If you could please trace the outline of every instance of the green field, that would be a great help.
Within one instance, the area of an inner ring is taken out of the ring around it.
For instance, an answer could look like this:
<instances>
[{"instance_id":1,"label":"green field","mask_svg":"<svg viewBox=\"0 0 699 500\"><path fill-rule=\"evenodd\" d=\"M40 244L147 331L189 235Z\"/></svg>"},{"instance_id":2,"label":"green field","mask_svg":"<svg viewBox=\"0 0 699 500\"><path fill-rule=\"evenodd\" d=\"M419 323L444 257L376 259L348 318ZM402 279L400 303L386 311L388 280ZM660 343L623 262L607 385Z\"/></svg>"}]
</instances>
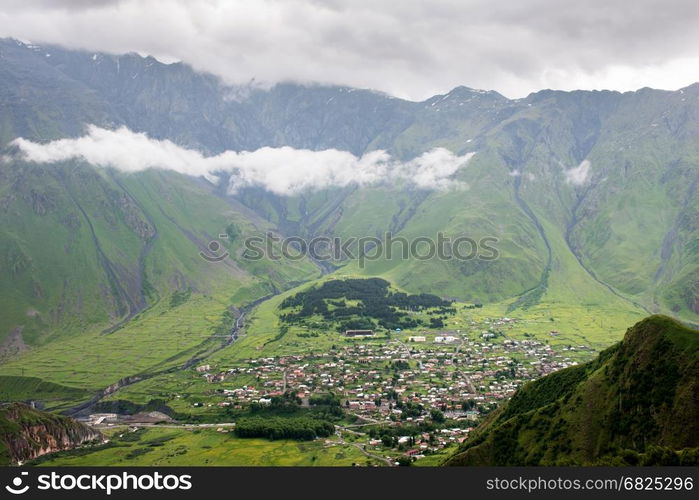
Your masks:
<instances>
[{"instance_id":1,"label":"green field","mask_svg":"<svg viewBox=\"0 0 699 500\"><path fill-rule=\"evenodd\" d=\"M95 331L53 342L51 348L37 349L29 352L19 359L0 366L0 374L35 376L67 385L71 384L94 390L104 387L127 375L134 375L145 371L162 369L183 362L196 352L198 347L212 335L228 305L226 301L204 296L193 296L189 301L173 309L164 300L141 317L133 320L116 332L109 334Z\"/></svg>"},{"instance_id":2,"label":"green field","mask_svg":"<svg viewBox=\"0 0 699 500\"><path fill-rule=\"evenodd\" d=\"M140 434L138 441L128 441L119 438L119 434L128 433L126 428L109 430L112 441L108 446L93 451L84 449L65 453L41 461L40 465L51 466L205 466L350 466L354 464L365 465L381 465L375 460L369 459L353 445L333 444L334 439L303 442L285 440L273 441L261 439L240 439L228 433L218 432L214 429L183 429L149 428Z\"/></svg>"}]
</instances>

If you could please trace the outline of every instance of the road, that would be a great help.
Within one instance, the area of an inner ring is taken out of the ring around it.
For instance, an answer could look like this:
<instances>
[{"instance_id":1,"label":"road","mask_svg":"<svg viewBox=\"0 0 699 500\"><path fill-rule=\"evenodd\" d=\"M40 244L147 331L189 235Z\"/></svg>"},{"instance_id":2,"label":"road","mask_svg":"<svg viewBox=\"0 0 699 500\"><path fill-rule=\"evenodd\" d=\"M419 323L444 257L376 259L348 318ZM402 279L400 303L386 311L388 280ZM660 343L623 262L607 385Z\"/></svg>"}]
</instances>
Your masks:
<instances>
[{"instance_id":1,"label":"road","mask_svg":"<svg viewBox=\"0 0 699 500\"><path fill-rule=\"evenodd\" d=\"M355 447L359 450L366 456L380 461L391 467L396 466L393 460L366 451L365 446L358 443L347 443L342 436L340 432L342 428L340 427L335 431L339 441L332 443L339 445L350 445Z\"/></svg>"},{"instance_id":2,"label":"road","mask_svg":"<svg viewBox=\"0 0 699 500\"><path fill-rule=\"evenodd\" d=\"M413 359L412 354L408 346L400 340L399 339L395 339L397 343L401 345L406 351L409 359ZM419 367L419 368L422 372L423 369L423 365L421 360L417 359Z\"/></svg>"},{"instance_id":3,"label":"road","mask_svg":"<svg viewBox=\"0 0 699 500\"><path fill-rule=\"evenodd\" d=\"M235 427L235 422L215 423L189 424L183 423L171 423L167 424L145 423L116 422L111 424L94 425L93 427L99 429L105 429L121 427L146 427L169 428L189 429L204 428Z\"/></svg>"}]
</instances>

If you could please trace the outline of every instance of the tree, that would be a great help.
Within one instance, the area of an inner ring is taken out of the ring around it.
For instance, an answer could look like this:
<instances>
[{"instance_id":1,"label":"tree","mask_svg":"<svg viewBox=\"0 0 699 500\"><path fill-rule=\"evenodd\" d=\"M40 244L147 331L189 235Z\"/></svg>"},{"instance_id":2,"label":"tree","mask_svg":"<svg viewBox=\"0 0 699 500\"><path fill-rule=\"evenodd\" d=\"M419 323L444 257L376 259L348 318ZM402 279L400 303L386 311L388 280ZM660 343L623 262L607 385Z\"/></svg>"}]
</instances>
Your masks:
<instances>
[{"instance_id":1,"label":"tree","mask_svg":"<svg viewBox=\"0 0 699 500\"><path fill-rule=\"evenodd\" d=\"M430 415L431 419L436 423L444 423L446 419L442 411L439 410L435 408L431 410Z\"/></svg>"},{"instance_id":2,"label":"tree","mask_svg":"<svg viewBox=\"0 0 699 500\"><path fill-rule=\"evenodd\" d=\"M228 236L229 242L233 242L240 234L240 230L238 228L234 223L230 223L226 228L226 235Z\"/></svg>"}]
</instances>

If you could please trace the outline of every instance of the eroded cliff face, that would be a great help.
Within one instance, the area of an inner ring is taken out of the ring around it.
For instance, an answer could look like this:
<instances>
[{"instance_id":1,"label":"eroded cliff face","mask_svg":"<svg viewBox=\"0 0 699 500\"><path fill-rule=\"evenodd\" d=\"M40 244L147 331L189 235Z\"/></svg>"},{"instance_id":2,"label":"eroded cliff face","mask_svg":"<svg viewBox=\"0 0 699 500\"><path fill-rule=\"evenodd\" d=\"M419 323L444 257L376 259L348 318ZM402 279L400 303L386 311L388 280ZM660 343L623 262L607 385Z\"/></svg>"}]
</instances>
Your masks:
<instances>
[{"instance_id":1,"label":"eroded cliff face","mask_svg":"<svg viewBox=\"0 0 699 500\"><path fill-rule=\"evenodd\" d=\"M0 408L0 464L5 465L30 460L49 453L72 449L88 442L95 441L100 441L104 438L102 434L88 426L70 418L42 412L20 403L14 403Z\"/></svg>"}]
</instances>

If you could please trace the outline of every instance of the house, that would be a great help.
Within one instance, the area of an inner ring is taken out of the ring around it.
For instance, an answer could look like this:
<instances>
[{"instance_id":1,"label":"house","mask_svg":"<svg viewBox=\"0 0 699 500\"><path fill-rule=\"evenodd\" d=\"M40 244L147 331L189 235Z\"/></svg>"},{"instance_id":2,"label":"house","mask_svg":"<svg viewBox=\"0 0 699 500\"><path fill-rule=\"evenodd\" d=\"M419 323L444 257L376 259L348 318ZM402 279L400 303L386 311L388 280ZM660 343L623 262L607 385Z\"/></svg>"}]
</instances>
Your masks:
<instances>
[{"instance_id":1,"label":"house","mask_svg":"<svg viewBox=\"0 0 699 500\"><path fill-rule=\"evenodd\" d=\"M435 338L435 343L451 343L457 340L457 337L451 336L438 336L436 337Z\"/></svg>"},{"instance_id":2,"label":"house","mask_svg":"<svg viewBox=\"0 0 699 500\"><path fill-rule=\"evenodd\" d=\"M372 337L375 335L374 334L373 330L346 330L345 332L345 336L348 337Z\"/></svg>"},{"instance_id":3,"label":"house","mask_svg":"<svg viewBox=\"0 0 699 500\"><path fill-rule=\"evenodd\" d=\"M98 413L94 414L89 414L89 421L91 425L98 425L104 422L112 422L116 421L118 417L116 413Z\"/></svg>"},{"instance_id":4,"label":"house","mask_svg":"<svg viewBox=\"0 0 699 500\"><path fill-rule=\"evenodd\" d=\"M426 337L424 336L413 336L409 337L409 339L410 342L424 342L426 341Z\"/></svg>"}]
</instances>

